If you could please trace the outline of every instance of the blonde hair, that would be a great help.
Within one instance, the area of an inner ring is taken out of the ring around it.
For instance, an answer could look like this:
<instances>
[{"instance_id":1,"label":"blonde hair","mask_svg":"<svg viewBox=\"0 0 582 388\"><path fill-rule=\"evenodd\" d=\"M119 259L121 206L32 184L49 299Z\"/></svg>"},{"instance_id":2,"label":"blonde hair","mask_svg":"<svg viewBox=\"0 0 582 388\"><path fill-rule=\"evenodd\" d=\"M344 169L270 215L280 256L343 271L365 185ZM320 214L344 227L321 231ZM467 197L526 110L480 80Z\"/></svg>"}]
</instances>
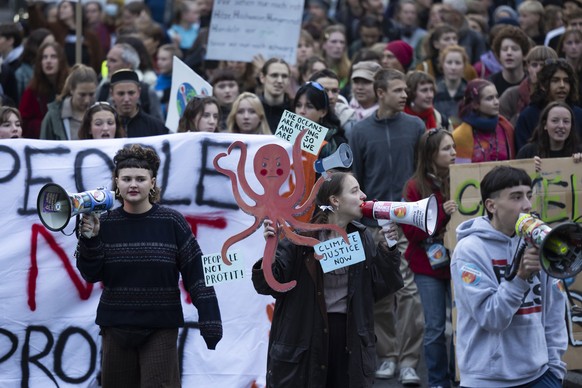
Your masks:
<instances>
[{"instance_id":1,"label":"blonde hair","mask_svg":"<svg viewBox=\"0 0 582 388\"><path fill-rule=\"evenodd\" d=\"M256 130L255 134L271 135L272 133L266 118L263 106L258 96L253 93L247 92L242 92L233 103L231 110L227 118L227 131L230 133L241 133L236 122L236 115L242 100L248 100L251 105L256 112L260 119L260 123Z\"/></svg>"},{"instance_id":2,"label":"blonde hair","mask_svg":"<svg viewBox=\"0 0 582 388\"><path fill-rule=\"evenodd\" d=\"M518 12L524 11L530 13L536 14L539 16L538 27L539 32L542 34L545 32L544 15L544 8L540 1L534 0L526 0L520 4L517 8Z\"/></svg>"},{"instance_id":3,"label":"blonde hair","mask_svg":"<svg viewBox=\"0 0 582 388\"><path fill-rule=\"evenodd\" d=\"M96 73L92 68L83 64L75 64L71 69L71 71L67 78L66 78L64 86L61 93L57 98L58 101L62 101L67 97L72 95L72 91L81 83L94 83L96 87L98 85L98 81Z\"/></svg>"}]
</instances>

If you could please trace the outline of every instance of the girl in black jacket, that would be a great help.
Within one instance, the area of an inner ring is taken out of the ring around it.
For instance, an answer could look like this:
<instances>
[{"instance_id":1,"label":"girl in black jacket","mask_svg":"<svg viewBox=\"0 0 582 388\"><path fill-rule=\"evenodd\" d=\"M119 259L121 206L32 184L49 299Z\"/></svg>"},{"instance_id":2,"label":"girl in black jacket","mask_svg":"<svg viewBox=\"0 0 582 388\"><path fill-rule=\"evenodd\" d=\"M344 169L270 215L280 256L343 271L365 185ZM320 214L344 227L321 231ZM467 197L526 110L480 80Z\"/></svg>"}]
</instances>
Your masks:
<instances>
[{"instance_id":1,"label":"girl in black jacket","mask_svg":"<svg viewBox=\"0 0 582 388\"><path fill-rule=\"evenodd\" d=\"M282 284L296 279L297 285L286 293L276 292L267 285L262 270L262 259L254 265L252 278L255 289L261 294L272 295L276 300L270 335L267 368L267 387L288 388L305 387L368 387L373 385L376 359L373 310L374 302L401 288L402 280L399 270L400 257L398 250L387 247L384 237L397 239L396 227L385 227L376 237L356 220L362 217L361 205L366 198L353 174L334 171L317 194L316 203L320 210L313 218L312 224L334 224L346 229L347 234L356 233L360 236L366 260L325 273L316 259L312 248L296 245L285 239L279 243L272 269L274 277ZM277 225L266 219L264 233L266 239L275 238ZM310 236L323 241L338 237L335 233L321 230Z\"/></svg>"}]
</instances>

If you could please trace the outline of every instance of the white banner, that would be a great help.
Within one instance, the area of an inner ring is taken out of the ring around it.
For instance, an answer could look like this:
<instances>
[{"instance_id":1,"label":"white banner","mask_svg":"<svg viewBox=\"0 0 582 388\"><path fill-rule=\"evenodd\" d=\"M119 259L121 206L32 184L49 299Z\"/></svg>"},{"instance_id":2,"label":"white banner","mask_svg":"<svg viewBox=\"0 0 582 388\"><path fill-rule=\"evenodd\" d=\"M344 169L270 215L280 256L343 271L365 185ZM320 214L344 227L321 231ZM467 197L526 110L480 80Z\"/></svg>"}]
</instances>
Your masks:
<instances>
[{"instance_id":1,"label":"white banner","mask_svg":"<svg viewBox=\"0 0 582 388\"><path fill-rule=\"evenodd\" d=\"M190 224L205 255L219 252L225 239L251 226L253 218L239 210L233 197L230 180L215 171L212 162L216 154L225 151L234 140L241 140L248 144L249 152L246 171L249 183L258 193L263 191L253 174L252 159L257 149L267 143L278 143L290 152L291 144L272 136L194 133L185 133L136 139L85 140L63 142L22 139L0 140L0 191L4 200L0 207L0 325L0 387L94 387L101 359L99 329L94 322L102 285L86 283L77 271L73 255L76 245L76 237L47 231L41 224L36 213L36 199L41 186L52 181L71 193L89 190L100 186L111 187L112 158L117 150L126 144L138 142L153 147L162 159L157 181L162 190L162 205L173 207L182 213ZM197 311L187 300L189 296L183 291L183 308L187 325L180 333L179 347L183 387L251 387L264 385L268 337L273 304L273 298L258 295L252 286L250 268L262 256L265 243L260 230L231 248L244 258L244 279L215 285L223 321L224 336L215 351L207 350L197 328ZM235 170L239 152L221 160L221 166ZM65 230L71 233L74 222Z\"/></svg>"},{"instance_id":2,"label":"white banner","mask_svg":"<svg viewBox=\"0 0 582 388\"><path fill-rule=\"evenodd\" d=\"M208 41L206 59L252 62L254 55L261 54L266 59L274 57L282 58L290 64L295 64L304 4L304 0L215 0L214 3Z\"/></svg>"}]
</instances>

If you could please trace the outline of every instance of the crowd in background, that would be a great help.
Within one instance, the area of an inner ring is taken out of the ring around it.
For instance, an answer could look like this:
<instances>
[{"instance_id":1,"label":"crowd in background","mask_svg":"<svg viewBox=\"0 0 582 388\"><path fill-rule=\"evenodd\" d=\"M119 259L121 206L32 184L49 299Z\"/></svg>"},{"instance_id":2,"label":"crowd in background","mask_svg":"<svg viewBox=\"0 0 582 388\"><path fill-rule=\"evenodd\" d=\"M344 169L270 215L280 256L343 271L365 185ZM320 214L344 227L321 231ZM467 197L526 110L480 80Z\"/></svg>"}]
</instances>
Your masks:
<instances>
[{"instance_id":1,"label":"crowd in background","mask_svg":"<svg viewBox=\"0 0 582 388\"><path fill-rule=\"evenodd\" d=\"M442 234L454 208L448 188L448 166L452 163L474 163L534 157L539 171L544 158L574 156L579 161L582 148L582 0L334 0L306 0L295 63L256 54L252 62L205 60L213 0L174 0L170 2L127 2L83 0L81 63L76 63L76 2L29 2L26 19L0 25L0 139L18 137L53 140L69 140L159 135L171 132L223 132L265 135L274 133L285 109L329 128L320 157L333 153L342 142L352 145L356 157L354 173L368 197L384 200L417 200L436 193L442 210L437 235L428 243L442 245ZM405 286L376 315L379 366L374 373L377 378L392 378L399 368L403 385L421 384L416 372L423 344L431 387L448 387L454 379L454 358L445 337L446 311L451 302L449 266L431 266L426 235L405 227L398 248L406 259L400 264ZM172 81L172 57L177 56L213 86L213 96L189 100L177 128L168 129L165 125ZM397 165L383 155L374 160L373 131L402 126L410 138L392 137L384 151L403 153ZM385 169L401 172L394 181L386 182Z\"/></svg>"}]
</instances>

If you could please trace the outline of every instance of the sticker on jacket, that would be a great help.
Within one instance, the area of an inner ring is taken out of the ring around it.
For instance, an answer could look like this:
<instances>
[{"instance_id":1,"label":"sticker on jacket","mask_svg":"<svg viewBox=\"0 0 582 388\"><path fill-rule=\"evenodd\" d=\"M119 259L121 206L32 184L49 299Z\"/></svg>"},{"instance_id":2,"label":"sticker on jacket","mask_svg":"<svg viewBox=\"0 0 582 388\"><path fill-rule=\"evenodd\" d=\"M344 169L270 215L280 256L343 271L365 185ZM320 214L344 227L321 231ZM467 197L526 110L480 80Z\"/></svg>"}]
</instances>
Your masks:
<instances>
[{"instance_id":1,"label":"sticker on jacket","mask_svg":"<svg viewBox=\"0 0 582 388\"><path fill-rule=\"evenodd\" d=\"M565 291L565 287L564 282L560 279L554 279L553 284L557 291L561 293L564 293Z\"/></svg>"},{"instance_id":2,"label":"sticker on jacket","mask_svg":"<svg viewBox=\"0 0 582 388\"><path fill-rule=\"evenodd\" d=\"M461 267L460 271L461 277L464 283L468 285L477 286L480 282L482 277L482 273L480 269L476 265L472 264L466 264Z\"/></svg>"}]
</instances>

